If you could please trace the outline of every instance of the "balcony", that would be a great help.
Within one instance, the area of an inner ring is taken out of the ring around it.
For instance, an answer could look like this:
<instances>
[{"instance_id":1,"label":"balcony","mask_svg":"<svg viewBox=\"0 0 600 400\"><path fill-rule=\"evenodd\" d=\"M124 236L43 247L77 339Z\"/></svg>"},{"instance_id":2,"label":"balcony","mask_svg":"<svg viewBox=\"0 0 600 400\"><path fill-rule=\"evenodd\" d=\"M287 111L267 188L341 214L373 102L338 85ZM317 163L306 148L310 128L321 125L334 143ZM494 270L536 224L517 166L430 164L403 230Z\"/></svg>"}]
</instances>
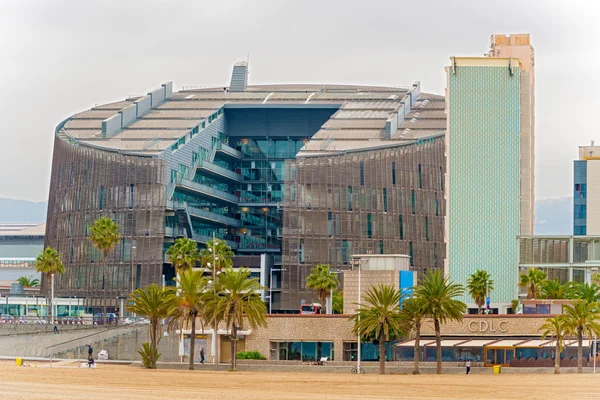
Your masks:
<instances>
[{"instance_id":1,"label":"balcony","mask_svg":"<svg viewBox=\"0 0 600 400\"><path fill-rule=\"evenodd\" d=\"M241 223L239 220L212 212L206 210L193 207L188 207L188 211L191 217L194 218L200 219L206 222L218 225L233 227L240 227Z\"/></svg>"},{"instance_id":2,"label":"balcony","mask_svg":"<svg viewBox=\"0 0 600 400\"><path fill-rule=\"evenodd\" d=\"M213 239L212 236L199 234L194 232L193 236L193 240L199 243L205 244ZM220 240L224 240L227 245L233 250L237 250L238 249L238 245L236 242L219 238L216 239Z\"/></svg>"},{"instance_id":3,"label":"balcony","mask_svg":"<svg viewBox=\"0 0 600 400\"><path fill-rule=\"evenodd\" d=\"M218 154L226 156L237 159L241 159L243 158L243 154L239 151L223 143L219 142L218 144L217 142L216 150Z\"/></svg>"},{"instance_id":4,"label":"balcony","mask_svg":"<svg viewBox=\"0 0 600 400\"><path fill-rule=\"evenodd\" d=\"M198 160L196 169L212 175L238 183L243 181L242 175L223 167L217 165L212 163L205 160Z\"/></svg>"},{"instance_id":5,"label":"balcony","mask_svg":"<svg viewBox=\"0 0 600 400\"><path fill-rule=\"evenodd\" d=\"M189 191L205 197L211 200L223 202L237 205L239 200L237 196L210 187L193 181L185 178L179 178L177 184L178 189Z\"/></svg>"},{"instance_id":6,"label":"balcony","mask_svg":"<svg viewBox=\"0 0 600 400\"><path fill-rule=\"evenodd\" d=\"M264 237L241 237L241 239L239 247L239 251L246 251L281 252L281 245L280 241L271 239L267 241Z\"/></svg>"}]
</instances>

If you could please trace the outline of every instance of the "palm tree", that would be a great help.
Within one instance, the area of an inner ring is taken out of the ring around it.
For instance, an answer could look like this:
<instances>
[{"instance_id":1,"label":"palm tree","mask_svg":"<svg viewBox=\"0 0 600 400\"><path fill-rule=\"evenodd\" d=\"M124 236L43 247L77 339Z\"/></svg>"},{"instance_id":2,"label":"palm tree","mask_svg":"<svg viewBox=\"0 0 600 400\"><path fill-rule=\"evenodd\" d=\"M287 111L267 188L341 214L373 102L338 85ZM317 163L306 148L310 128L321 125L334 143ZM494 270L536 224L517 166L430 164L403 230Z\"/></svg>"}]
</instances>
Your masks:
<instances>
[{"instance_id":1,"label":"palm tree","mask_svg":"<svg viewBox=\"0 0 600 400\"><path fill-rule=\"evenodd\" d=\"M546 321L539 329L542 333L542 341L548 337L549 337L555 340L555 367L554 374L560 374L560 356L563 346L565 338L570 332L569 326L564 317L554 316L556 317L546 319Z\"/></svg>"},{"instance_id":2,"label":"palm tree","mask_svg":"<svg viewBox=\"0 0 600 400\"><path fill-rule=\"evenodd\" d=\"M407 333L414 330L415 334L414 355L414 367L413 374L420 374L419 369L420 338L421 328L424 317L424 303L422 299L417 297L414 297L403 301L401 309L401 318L404 325L404 328Z\"/></svg>"},{"instance_id":3,"label":"palm tree","mask_svg":"<svg viewBox=\"0 0 600 400\"><path fill-rule=\"evenodd\" d=\"M541 289L547 276L545 272L538 269L532 268L528 270L527 274L521 272L519 286L523 287L527 289L527 299L533 299L541 297Z\"/></svg>"},{"instance_id":4,"label":"palm tree","mask_svg":"<svg viewBox=\"0 0 600 400\"><path fill-rule=\"evenodd\" d=\"M464 295L464 287L459 284L454 284L444 277L440 271L432 271L425 275L419 286L414 289L416 296L421 298L424 303L423 310L425 315L433 318L436 338L436 347L437 374L442 374L441 343L441 324L445 324L448 321L462 321L463 316L467 309L466 304L455 298Z\"/></svg>"},{"instance_id":5,"label":"palm tree","mask_svg":"<svg viewBox=\"0 0 600 400\"><path fill-rule=\"evenodd\" d=\"M207 297L207 290L208 280L204 276L204 270L194 270L189 268L182 271L176 279L178 286L175 300L173 302L173 308L169 311L172 318L169 326L172 330L177 324L183 330L184 326L191 325L189 370L193 370L194 366L196 323L198 317L200 316L200 321L202 325Z\"/></svg>"},{"instance_id":6,"label":"palm tree","mask_svg":"<svg viewBox=\"0 0 600 400\"><path fill-rule=\"evenodd\" d=\"M379 361L380 363L379 374L385 374L385 363L386 357L385 344L386 340L400 332L402 325L402 320L399 307L402 296L400 291L396 290L392 285L380 285L377 287L372 287L368 289L364 296L365 304L358 304L357 313L349 318L354 321L353 333L362 337L375 337L379 342Z\"/></svg>"},{"instance_id":7,"label":"palm tree","mask_svg":"<svg viewBox=\"0 0 600 400\"><path fill-rule=\"evenodd\" d=\"M158 345L162 335L162 326L161 321L171 315L176 299L171 288L161 287L155 284L151 284L143 289L142 288L134 290L127 301L131 304L127 307L129 311L142 316L148 319L150 323L149 328L149 339L151 347L151 368L155 369L158 356Z\"/></svg>"},{"instance_id":8,"label":"palm tree","mask_svg":"<svg viewBox=\"0 0 600 400\"><path fill-rule=\"evenodd\" d=\"M559 279L553 279L551 280L547 280L543 282L541 290L542 296L543 298L552 299L564 299L568 297L570 291L568 285L561 285Z\"/></svg>"},{"instance_id":9,"label":"palm tree","mask_svg":"<svg viewBox=\"0 0 600 400\"><path fill-rule=\"evenodd\" d=\"M267 309L265 303L261 300L260 291L264 289L255 278L250 278L250 270L246 268L241 268L237 271L231 268L226 268L218 277L218 283L219 291L217 296L212 298L206 305L206 319L214 321L224 321L231 338L231 370L236 371L237 345L237 332L243 328L244 319L254 329L267 326Z\"/></svg>"},{"instance_id":10,"label":"palm tree","mask_svg":"<svg viewBox=\"0 0 600 400\"><path fill-rule=\"evenodd\" d=\"M199 255L196 242L188 238L178 238L172 246L170 246L166 253L168 256L168 261L172 264L176 271L182 270L190 268L194 268L199 257Z\"/></svg>"},{"instance_id":11,"label":"palm tree","mask_svg":"<svg viewBox=\"0 0 600 400\"><path fill-rule=\"evenodd\" d=\"M104 315L106 315L106 307L108 279L107 272L108 255L115 247L119 242L121 236L119 232L119 226L111 219L106 217L102 217L97 220L94 223L90 228L89 240L93 246L102 252L103 256L103 280L102 287L104 296L103 300L104 308Z\"/></svg>"},{"instance_id":12,"label":"palm tree","mask_svg":"<svg viewBox=\"0 0 600 400\"><path fill-rule=\"evenodd\" d=\"M477 305L478 309L478 314L483 314L483 306L489 293L494 290L494 281L492 280L490 275L487 271L478 269L475 273L471 274L467 280L467 290L469 294L474 300Z\"/></svg>"},{"instance_id":13,"label":"palm tree","mask_svg":"<svg viewBox=\"0 0 600 400\"><path fill-rule=\"evenodd\" d=\"M600 288L594 283L591 284L587 283L581 283L577 284L573 284L571 294L571 298L587 301L587 302L591 303L600 301Z\"/></svg>"},{"instance_id":14,"label":"palm tree","mask_svg":"<svg viewBox=\"0 0 600 400\"><path fill-rule=\"evenodd\" d=\"M310 275L306 276L306 288L316 290L322 305L326 304L326 300L332 290L335 290L339 284L338 275L330 271L330 266L326 264L319 264L312 268Z\"/></svg>"},{"instance_id":15,"label":"palm tree","mask_svg":"<svg viewBox=\"0 0 600 400\"><path fill-rule=\"evenodd\" d=\"M335 291L334 293L333 291L332 306L333 310L332 310L334 314L343 314L343 306L344 296L343 291Z\"/></svg>"},{"instance_id":16,"label":"palm tree","mask_svg":"<svg viewBox=\"0 0 600 400\"><path fill-rule=\"evenodd\" d=\"M582 373L582 342L584 333L590 338L594 335L600 335L600 322L598 319L599 315L598 314L600 304L583 300L576 300L573 304L565 306L563 317L570 329L577 334L578 342L578 373Z\"/></svg>"},{"instance_id":17,"label":"palm tree","mask_svg":"<svg viewBox=\"0 0 600 400\"><path fill-rule=\"evenodd\" d=\"M39 279L35 278L34 277L30 275L31 276L23 276L18 278L17 281L20 284L25 287L36 287L40 285Z\"/></svg>"},{"instance_id":18,"label":"palm tree","mask_svg":"<svg viewBox=\"0 0 600 400\"><path fill-rule=\"evenodd\" d=\"M231 268L233 265L232 258L234 254L230 247L226 243L224 240L216 239L207 241L205 249L200 250L199 254L202 266L212 271L214 266L216 274L227 268ZM214 258L213 255L213 247L214 249Z\"/></svg>"},{"instance_id":19,"label":"palm tree","mask_svg":"<svg viewBox=\"0 0 600 400\"><path fill-rule=\"evenodd\" d=\"M60 256L57 250L51 247L46 247L36 258L34 265L36 271L45 274L47 279L50 278L52 287L49 305L48 315L50 320L52 316L52 312L54 292L54 275L64 273L65 269Z\"/></svg>"}]
</instances>

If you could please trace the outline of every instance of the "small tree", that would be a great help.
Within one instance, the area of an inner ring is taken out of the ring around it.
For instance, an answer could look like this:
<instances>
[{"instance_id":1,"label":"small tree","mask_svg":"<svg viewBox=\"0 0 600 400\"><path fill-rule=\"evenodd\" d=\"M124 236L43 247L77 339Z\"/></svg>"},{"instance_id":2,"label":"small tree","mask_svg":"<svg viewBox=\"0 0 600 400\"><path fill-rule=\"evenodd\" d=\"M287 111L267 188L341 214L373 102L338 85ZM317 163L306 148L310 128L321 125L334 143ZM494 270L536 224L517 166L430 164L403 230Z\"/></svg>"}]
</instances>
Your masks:
<instances>
[{"instance_id":1,"label":"small tree","mask_svg":"<svg viewBox=\"0 0 600 400\"><path fill-rule=\"evenodd\" d=\"M385 343L389 338L400 333L402 325L402 320L399 307L402 294L391 285L380 285L377 287L371 287L364 295L365 304L358 304L357 313L349 318L354 321L353 333L365 337L374 337L378 339L379 343L379 361L380 363L379 374L385 374L385 362L386 358Z\"/></svg>"},{"instance_id":2,"label":"small tree","mask_svg":"<svg viewBox=\"0 0 600 400\"><path fill-rule=\"evenodd\" d=\"M187 270L183 270L176 279L178 284L175 298L173 300L173 307L169 312L172 318L169 327L173 330L175 326L179 326L182 331L188 324L191 328L189 370L194 370L196 323L199 316L203 329L203 321L205 306L207 298L207 290L208 280L204 276L204 270L195 270L188 268Z\"/></svg>"},{"instance_id":3,"label":"small tree","mask_svg":"<svg viewBox=\"0 0 600 400\"><path fill-rule=\"evenodd\" d=\"M330 266L326 264L319 264L312 268L310 275L306 276L306 288L316 290L318 296L324 306L332 290L335 290L339 284L338 275L330 271Z\"/></svg>"},{"instance_id":4,"label":"small tree","mask_svg":"<svg viewBox=\"0 0 600 400\"><path fill-rule=\"evenodd\" d=\"M148 319L150 323L149 328L150 356L150 361L151 368L155 369L158 356L158 347L162 334L162 326L161 321L170 316L171 311L174 307L175 298L171 288L161 287L155 284L152 284L143 289L137 289L130 295L129 300L130 305L127 307L129 311L142 316Z\"/></svg>"},{"instance_id":5,"label":"small tree","mask_svg":"<svg viewBox=\"0 0 600 400\"><path fill-rule=\"evenodd\" d=\"M413 297L403 301L401 309L401 319L403 323L405 332L410 332L414 331L415 336L414 353L414 367L413 374L420 374L419 369L420 338L422 324L425 314L423 300L417 297Z\"/></svg>"},{"instance_id":6,"label":"small tree","mask_svg":"<svg viewBox=\"0 0 600 400\"><path fill-rule=\"evenodd\" d=\"M527 299L533 299L541 297L541 290L544 283L546 279L547 275L544 271L538 269L530 268L526 274L521 272L519 286L527 289Z\"/></svg>"},{"instance_id":7,"label":"small tree","mask_svg":"<svg viewBox=\"0 0 600 400\"><path fill-rule=\"evenodd\" d=\"M243 329L244 319L248 322L253 329L267 326L267 309L265 303L261 300L260 291L264 289L259 283L256 278L250 278L250 270L246 268L241 268L237 271L231 268L226 268L218 277L218 282L219 292L207 304L206 310L207 320L218 321L224 321L226 326L230 333L232 358L231 363L231 370L236 371L237 337L238 331Z\"/></svg>"},{"instance_id":8,"label":"small tree","mask_svg":"<svg viewBox=\"0 0 600 400\"><path fill-rule=\"evenodd\" d=\"M46 275L46 280L50 280L52 286L55 273L56 274L60 274L64 273L65 269L60 256L57 250L51 247L47 247L36 258L34 265L36 271ZM48 314L50 320L52 316L53 298L53 292L50 298Z\"/></svg>"},{"instance_id":9,"label":"small tree","mask_svg":"<svg viewBox=\"0 0 600 400\"><path fill-rule=\"evenodd\" d=\"M334 315L335 314L343 314L343 306L344 296L343 291L335 291L333 293L332 306Z\"/></svg>"},{"instance_id":10,"label":"small tree","mask_svg":"<svg viewBox=\"0 0 600 400\"><path fill-rule=\"evenodd\" d=\"M558 279L547 280L543 281L541 291L543 298L552 299L566 299L569 295L570 289L568 285L562 285Z\"/></svg>"},{"instance_id":11,"label":"small tree","mask_svg":"<svg viewBox=\"0 0 600 400\"><path fill-rule=\"evenodd\" d=\"M471 274L467 280L467 290L469 294L474 300L477 305L478 309L478 314L483 314L483 306L486 300L486 296L493 291L494 287L494 282L491 278L490 274L484 270L477 270L475 273Z\"/></svg>"},{"instance_id":12,"label":"small tree","mask_svg":"<svg viewBox=\"0 0 600 400\"><path fill-rule=\"evenodd\" d=\"M25 287L36 287L40 285L39 279L35 278L34 277L30 275L31 276L23 276L18 278L17 281L20 284Z\"/></svg>"},{"instance_id":13,"label":"small tree","mask_svg":"<svg viewBox=\"0 0 600 400\"><path fill-rule=\"evenodd\" d=\"M587 283L574 283L571 290L570 297L574 299L583 300L589 303L600 302L600 288L594 283L591 284Z\"/></svg>"},{"instance_id":14,"label":"small tree","mask_svg":"<svg viewBox=\"0 0 600 400\"><path fill-rule=\"evenodd\" d=\"M542 340L549 337L556 341L555 344L555 365L554 374L560 374L560 356L563 346L565 337L570 333L570 328L564 317L557 317L547 318L546 321L539 329L542 333Z\"/></svg>"},{"instance_id":15,"label":"small tree","mask_svg":"<svg viewBox=\"0 0 600 400\"><path fill-rule=\"evenodd\" d=\"M582 347L583 335L585 334L589 337L596 335L600 335L600 322L598 319L598 310L600 305L597 303L588 302L584 300L577 300L571 305L566 305L564 311L563 318L564 318L569 330L577 334L578 342L578 366L577 364L578 373L582 373Z\"/></svg>"},{"instance_id":16,"label":"small tree","mask_svg":"<svg viewBox=\"0 0 600 400\"><path fill-rule=\"evenodd\" d=\"M119 226L111 219L106 217L102 217L97 220L94 223L90 228L89 240L93 246L102 252L103 256L103 277L102 288L104 296L103 301L104 314L106 317L106 301L108 297L107 293L108 279L108 275L107 271L108 267L108 255L116 246L121 238L119 231Z\"/></svg>"},{"instance_id":17,"label":"small tree","mask_svg":"<svg viewBox=\"0 0 600 400\"><path fill-rule=\"evenodd\" d=\"M449 279L444 277L440 271L433 271L428 273L416 288L414 288L416 296L420 298L424 302L423 309L425 315L431 317L434 321L434 325L436 340L437 375L442 373L441 341L441 324L445 324L448 321L462 321L463 316L467 309L466 304L455 298L464 295L464 286L450 282Z\"/></svg>"},{"instance_id":18,"label":"small tree","mask_svg":"<svg viewBox=\"0 0 600 400\"><path fill-rule=\"evenodd\" d=\"M215 273L219 273L226 268L231 268L233 265L232 258L234 254L231 248L227 245L225 241L220 239L206 241L206 247L199 252L201 265L211 271L215 268ZM213 254L213 247L214 249L214 257Z\"/></svg>"},{"instance_id":19,"label":"small tree","mask_svg":"<svg viewBox=\"0 0 600 400\"><path fill-rule=\"evenodd\" d=\"M166 253L168 257L168 261L172 264L176 271L185 270L185 269L194 268L199 257L199 255L196 242L188 238L178 238L173 245L170 246Z\"/></svg>"}]
</instances>

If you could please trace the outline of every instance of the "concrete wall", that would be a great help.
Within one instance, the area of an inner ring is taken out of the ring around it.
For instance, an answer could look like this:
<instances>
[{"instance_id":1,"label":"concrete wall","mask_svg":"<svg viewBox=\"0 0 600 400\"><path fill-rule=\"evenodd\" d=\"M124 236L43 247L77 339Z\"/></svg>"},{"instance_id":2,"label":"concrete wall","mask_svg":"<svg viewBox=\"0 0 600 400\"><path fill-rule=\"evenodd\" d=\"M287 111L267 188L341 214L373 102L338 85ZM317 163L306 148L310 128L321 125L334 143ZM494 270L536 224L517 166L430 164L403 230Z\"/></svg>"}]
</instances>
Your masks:
<instances>
[{"instance_id":1,"label":"concrete wall","mask_svg":"<svg viewBox=\"0 0 600 400\"><path fill-rule=\"evenodd\" d=\"M387 285L393 284L395 289L399 289L399 271L378 271L368 270L366 271L361 271L361 298L364 299L364 294L372 287L382 284ZM344 285L344 302L343 309L345 314L353 314L356 309L356 303L359 302L358 298L358 270L353 270L351 271L344 271L343 281ZM361 299L360 304L365 302Z\"/></svg>"}]
</instances>

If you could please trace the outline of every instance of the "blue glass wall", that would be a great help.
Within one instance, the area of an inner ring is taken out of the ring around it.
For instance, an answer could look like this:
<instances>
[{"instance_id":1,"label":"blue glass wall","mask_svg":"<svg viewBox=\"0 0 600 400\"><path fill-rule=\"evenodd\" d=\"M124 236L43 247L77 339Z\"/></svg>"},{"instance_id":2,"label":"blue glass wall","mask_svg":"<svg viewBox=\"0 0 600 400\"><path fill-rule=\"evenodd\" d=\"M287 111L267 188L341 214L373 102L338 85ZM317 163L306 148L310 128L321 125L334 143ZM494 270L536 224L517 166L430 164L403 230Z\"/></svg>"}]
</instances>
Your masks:
<instances>
[{"instance_id":1,"label":"blue glass wall","mask_svg":"<svg viewBox=\"0 0 600 400\"><path fill-rule=\"evenodd\" d=\"M573 233L575 235L586 235L587 231L587 186L587 161L583 160L576 160L574 163L574 196Z\"/></svg>"}]
</instances>

